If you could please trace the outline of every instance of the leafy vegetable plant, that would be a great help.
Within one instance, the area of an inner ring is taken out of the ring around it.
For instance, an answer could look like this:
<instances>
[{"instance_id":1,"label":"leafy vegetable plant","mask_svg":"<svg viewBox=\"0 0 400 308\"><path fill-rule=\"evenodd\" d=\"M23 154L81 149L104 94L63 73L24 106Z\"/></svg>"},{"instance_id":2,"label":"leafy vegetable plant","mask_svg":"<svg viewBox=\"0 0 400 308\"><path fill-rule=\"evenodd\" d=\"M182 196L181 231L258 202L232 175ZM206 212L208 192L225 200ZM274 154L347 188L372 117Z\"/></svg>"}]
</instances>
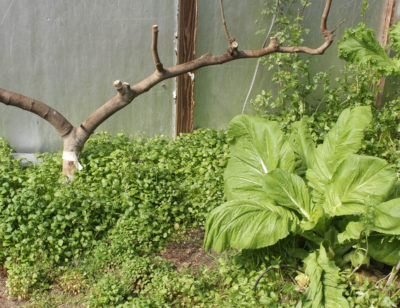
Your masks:
<instances>
[{"instance_id":1,"label":"leafy vegetable plant","mask_svg":"<svg viewBox=\"0 0 400 308\"><path fill-rule=\"evenodd\" d=\"M342 40L338 44L339 57L340 57L348 62L369 67L378 73L383 76L400 76L400 72L399 68L400 60L398 56L389 57L386 51L379 43L375 37L375 34L373 30L366 27L364 23L360 23L355 29L347 29ZM397 53L400 52L400 23L396 23L390 31L390 48Z\"/></svg>"},{"instance_id":2,"label":"leafy vegetable plant","mask_svg":"<svg viewBox=\"0 0 400 308\"><path fill-rule=\"evenodd\" d=\"M322 144L317 145L312 141L306 117L295 123L290 136L284 135L276 122L246 115L237 116L231 122L228 129L230 140L231 157L225 171L225 193L228 201L211 211L206 223L205 248L220 252L229 248L252 249L271 246L291 234L298 235L306 240L308 251L302 250L303 261L311 281L306 293L303 307L347 307L348 303L342 294L338 266L350 260L355 266L368 262L370 257L390 265L396 264L400 258L400 251L392 248L400 245L395 235L400 235L400 198L396 198L397 177L386 161L379 158L356 154L360 148L364 130L369 125L372 115L369 107L357 107L353 109L345 109L340 115L335 125L326 136Z\"/></svg>"}]
</instances>

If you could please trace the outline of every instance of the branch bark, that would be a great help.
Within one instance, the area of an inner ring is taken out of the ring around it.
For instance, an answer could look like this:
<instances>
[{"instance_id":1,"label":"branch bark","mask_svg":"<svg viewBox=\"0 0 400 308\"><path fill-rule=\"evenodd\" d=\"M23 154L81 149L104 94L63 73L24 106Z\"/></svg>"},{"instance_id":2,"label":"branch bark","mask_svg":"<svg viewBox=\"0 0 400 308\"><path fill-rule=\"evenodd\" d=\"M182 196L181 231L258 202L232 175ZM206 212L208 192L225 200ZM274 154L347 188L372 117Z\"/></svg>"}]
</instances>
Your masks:
<instances>
[{"instance_id":1,"label":"branch bark","mask_svg":"<svg viewBox=\"0 0 400 308\"><path fill-rule=\"evenodd\" d=\"M152 54L155 67L158 72L162 72L163 70L163 66L159 58L157 45L158 39L158 27L157 25L153 25L152 30L153 28L152 44L151 48L152 50Z\"/></svg>"},{"instance_id":2,"label":"branch bark","mask_svg":"<svg viewBox=\"0 0 400 308\"><path fill-rule=\"evenodd\" d=\"M153 32L151 49L155 67L155 71L146 78L132 86L128 83L117 80L113 84L117 94L96 110L78 127L73 127L71 123L63 116L55 110L44 103L38 101L0 88L0 102L20 108L29 111L38 115L53 125L63 139L64 145L63 166L63 173L73 179L73 170L79 168L79 164L78 160L82 149L86 141L99 125L116 112L130 104L136 97L148 91L157 84L166 79L172 78L185 73L192 72L203 67L222 64L238 59L257 58L276 52L287 53L305 53L313 55L321 55L333 43L333 34L327 27L327 21L331 6L332 0L327 0L324 9L321 20L321 31L325 41L318 48L313 48L306 46L280 46L276 38L271 36L269 46L256 50L238 50L237 42L229 36L223 11L222 0L220 0L221 11L225 32L229 41L230 45L228 52L221 55L206 54L201 57L185 63L176 65L169 68L164 68L159 58L157 48L158 28L155 24L152 29Z\"/></svg>"},{"instance_id":3,"label":"branch bark","mask_svg":"<svg viewBox=\"0 0 400 308\"><path fill-rule=\"evenodd\" d=\"M50 123L57 131L61 137L65 136L72 130L73 126L66 118L57 111L44 103L34 99L0 88L0 102L12 106L31 112L39 116Z\"/></svg>"},{"instance_id":4,"label":"branch bark","mask_svg":"<svg viewBox=\"0 0 400 308\"><path fill-rule=\"evenodd\" d=\"M228 53L236 56L237 54L238 47L239 45L235 38L231 37L230 36L227 28L226 21L225 17L223 4L223 0L220 0L220 6L221 16L225 33L229 45L228 49Z\"/></svg>"}]
</instances>

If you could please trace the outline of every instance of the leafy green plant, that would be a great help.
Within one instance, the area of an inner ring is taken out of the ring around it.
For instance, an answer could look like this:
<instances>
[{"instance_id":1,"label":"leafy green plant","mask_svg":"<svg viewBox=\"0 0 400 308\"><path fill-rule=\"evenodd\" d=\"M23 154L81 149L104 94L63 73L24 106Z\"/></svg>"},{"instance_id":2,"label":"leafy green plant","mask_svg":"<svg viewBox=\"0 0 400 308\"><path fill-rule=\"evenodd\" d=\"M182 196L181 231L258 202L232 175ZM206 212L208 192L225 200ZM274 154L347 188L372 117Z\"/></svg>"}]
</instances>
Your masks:
<instances>
[{"instance_id":1,"label":"leafy green plant","mask_svg":"<svg viewBox=\"0 0 400 308\"><path fill-rule=\"evenodd\" d=\"M321 74L313 76L310 70L310 57L305 55L297 54L281 53L283 54L273 54L268 57L262 59L262 63L266 66L269 71L273 72L272 82L267 91L263 91L253 99L251 103L258 114L264 117L274 117L278 121L289 125L282 125L281 128L290 127L290 123L297 121L304 115L309 113L313 106L310 102L311 95L318 86L322 76ZM310 30L303 27L304 11L311 3L307 1L302 1L300 6L298 0L288 0L279 4L274 25L274 35L281 45L296 46L304 44L304 37ZM264 15L273 15L276 1L271 0L266 2L265 7L260 14ZM266 30L262 30L257 33L265 34Z\"/></svg>"},{"instance_id":2,"label":"leafy green plant","mask_svg":"<svg viewBox=\"0 0 400 308\"><path fill-rule=\"evenodd\" d=\"M255 97L252 102L257 114L266 119L279 122L282 130L286 133L290 132L293 123L301 119L303 115L309 116L308 122L313 140L318 143L322 143L326 135L334 125L339 115L345 108L361 106L370 106L373 114L372 124L367 129L365 133L365 141L361 149L362 153L383 158L400 169L400 159L398 152L400 146L399 137L399 92L385 93L383 106L376 107L376 98L380 89L378 81L382 74L388 74L382 68L378 69L372 63L387 63L384 67L396 68L396 60L392 60L376 40L373 31L361 25L355 29L347 29L343 41L339 43L339 55L347 61L344 68L337 70L338 66L328 71L314 71L310 65L309 58L305 55L276 54L265 60L266 68L273 73L272 83L268 85L267 89ZM303 8L296 6L292 0L280 4L274 30L283 44L298 44L308 30L303 27ZM391 31L391 52L398 50L399 27L395 25ZM270 1L262 13L272 15L273 11L274 1ZM368 9L368 2L363 1L362 14ZM367 46L372 46L369 52L361 51ZM371 61L375 50L378 60ZM372 42L364 42L372 39ZM331 76L337 76L334 80Z\"/></svg>"},{"instance_id":3,"label":"leafy green plant","mask_svg":"<svg viewBox=\"0 0 400 308\"><path fill-rule=\"evenodd\" d=\"M387 235L400 235L400 199L392 198L397 181L396 174L384 160L375 157L354 154L360 149L364 130L371 122L371 110L367 107L359 107L352 109L347 109L342 112L335 125L326 136L323 143L317 146L312 140L305 118L294 124L295 129L289 138L279 128L279 123L245 115L235 117L229 125L228 134L230 138L231 157L225 171L225 190L228 201L211 212L206 222L205 248L220 251L230 248L251 249L271 246L292 233L306 239L309 252L304 251L306 271L311 278L305 301L305 307L346 307L347 303L342 294L337 264L342 260L348 258L355 265L363 264L370 257L391 265L396 264L400 258L398 250L382 259L373 251L379 247L384 250L392 248L385 240ZM352 251L354 245L359 248Z\"/></svg>"},{"instance_id":4,"label":"leafy green plant","mask_svg":"<svg viewBox=\"0 0 400 308\"><path fill-rule=\"evenodd\" d=\"M130 138L121 134L113 137L106 133L99 134L88 141L81 158L85 166L73 182L67 183L61 174L60 157L58 153L39 154L41 163L22 166L11 154L13 151L7 142L0 138L0 263L9 269L10 293L27 298L34 289L46 289L54 279L55 268L76 263L84 254L104 249L111 251L100 255L94 264L98 265L97 271L101 271L103 266L117 255L134 255L154 252L163 247L167 240L171 240L187 228L204 222L206 213L223 201L223 169L227 162L228 151L225 132L202 128L193 134L184 134L172 141L162 137L144 138ZM41 260L46 271L36 276L37 260Z\"/></svg>"},{"instance_id":5,"label":"leafy green plant","mask_svg":"<svg viewBox=\"0 0 400 308\"><path fill-rule=\"evenodd\" d=\"M346 29L343 39L338 44L339 57L351 63L356 63L361 66L366 66L375 71L382 76L399 76L400 72L399 68L400 60L397 56L390 57L384 47L381 46L377 40L373 30L366 27L364 23L360 23L355 29ZM394 25L390 32L391 41L389 46L396 52L400 52L400 23Z\"/></svg>"}]
</instances>

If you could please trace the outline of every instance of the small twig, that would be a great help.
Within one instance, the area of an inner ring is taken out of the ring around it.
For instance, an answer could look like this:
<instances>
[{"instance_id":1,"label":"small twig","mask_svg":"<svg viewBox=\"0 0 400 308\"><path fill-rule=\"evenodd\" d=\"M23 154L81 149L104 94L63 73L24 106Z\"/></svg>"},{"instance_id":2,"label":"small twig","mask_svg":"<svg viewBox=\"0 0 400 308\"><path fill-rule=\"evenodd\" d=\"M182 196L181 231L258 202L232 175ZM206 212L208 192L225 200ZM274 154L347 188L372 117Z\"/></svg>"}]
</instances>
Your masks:
<instances>
[{"instance_id":1,"label":"small twig","mask_svg":"<svg viewBox=\"0 0 400 308\"><path fill-rule=\"evenodd\" d=\"M300 15L303 16L304 14L305 8L308 6L309 2L308 0L306 1L305 1L301 9L301 11Z\"/></svg>"},{"instance_id":2,"label":"small twig","mask_svg":"<svg viewBox=\"0 0 400 308\"><path fill-rule=\"evenodd\" d=\"M331 0L327 0L326 5L323 12L321 19L321 31L324 35L325 32L329 32L329 30L327 28L327 22L330 9L331 5Z\"/></svg>"},{"instance_id":3,"label":"small twig","mask_svg":"<svg viewBox=\"0 0 400 308\"><path fill-rule=\"evenodd\" d=\"M155 67L158 72L162 72L163 70L163 66L159 58L157 46L158 36L158 27L157 25L153 25L152 30L153 35L152 36L152 47L151 45L153 59Z\"/></svg>"},{"instance_id":4,"label":"small twig","mask_svg":"<svg viewBox=\"0 0 400 308\"><path fill-rule=\"evenodd\" d=\"M113 83L113 85L115 89L118 93L120 97L126 100L126 99L130 99L131 96L134 95L130 87L130 84L126 82L122 82L119 80L115 80Z\"/></svg>"},{"instance_id":5,"label":"small twig","mask_svg":"<svg viewBox=\"0 0 400 308\"><path fill-rule=\"evenodd\" d=\"M274 266L270 267L261 274L258 278L253 288L254 294L254 295L256 294L256 290L259 283L263 276L267 273L272 270L275 270L285 268L291 269L295 270L304 274L305 273L301 270L300 270L293 266L287 265L279 265L276 267Z\"/></svg>"},{"instance_id":6,"label":"small twig","mask_svg":"<svg viewBox=\"0 0 400 308\"><path fill-rule=\"evenodd\" d=\"M332 34L335 33L338 28L345 22L346 22L346 20L344 17L333 29L331 32Z\"/></svg>"},{"instance_id":7,"label":"small twig","mask_svg":"<svg viewBox=\"0 0 400 308\"><path fill-rule=\"evenodd\" d=\"M228 53L233 56L237 56L238 55L238 51L237 50L239 45L235 38L231 37L230 36L227 28L226 21L224 13L223 0L220 0L220 4L221 16L224 28L224 31L229 44Z\"/></svg>"},{"instance_id":8,"label":"small twig","mask_svg":"<svg viewBox=\"0 0 400 308\"><path fill-rule=\"evenodd\" d=\"M220 0L220 4L221 16L223 24L226 37L228 41L229 42L231 38L230 38L227 28L226 21L224 13L223 2L223 0Z\"/></svg>"}]
</instances>

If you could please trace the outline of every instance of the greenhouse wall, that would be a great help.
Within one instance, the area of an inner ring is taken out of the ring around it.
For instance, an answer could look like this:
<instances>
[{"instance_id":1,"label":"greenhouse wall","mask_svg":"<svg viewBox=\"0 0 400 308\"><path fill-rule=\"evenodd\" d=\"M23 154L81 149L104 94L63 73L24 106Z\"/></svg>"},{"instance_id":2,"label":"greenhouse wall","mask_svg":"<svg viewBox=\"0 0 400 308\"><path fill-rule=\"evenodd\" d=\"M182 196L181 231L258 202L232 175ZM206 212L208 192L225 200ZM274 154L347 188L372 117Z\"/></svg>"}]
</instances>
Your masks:
<instances>
[{"instance_id":1,"label":"greenhouse wall","mask_svg":"<svg viewBox=\"0 0 400 308\"><path fill-rule=\"evenodd\" d=\"M165 67L176 64L176 41L178 0L111 0L107 1L97 0L86 1L72 0L0 0L0 87L43 101L65 115L73 125L78 125L91 113L115 94L112 84L114 80L119 79L133 84L151 74L154 68L150 50L152 24L159 24L159 53ZM195 94L194 127L225 128L230 119L241 112L257 60L248 59L235 61L222 65L203 68L197 71L195 77ZM133 101L130 105L114 115L99 127L99 131L110 131L113 135L119 132L149 136L160 134L174 136L175 122L175 79L165 81ZM52 126L35 115L0 103L0 136L5 137L18 152L57 151L61 149L61 140ZM231 36L236 38L241 49L259 49L264 39L263 35L255 35L258 30L268 28L271 21L260 13L266 4L275 1L255 0L248 1L224 0L226 19ZM221 54L227 51L227 43L221 21L219 0L198 0L197 56L206 53ZM346 27L355 26L361 19L360 14L363 0L334 0L328 24L330 28L338 26L334 45L322 56L312 57L313 70L343 67L343 62L337 58L336 44ZM325 1L313 0L311 6L305 10L305 25L312 30L306 39L308 45L319 46L323 40L319 28L321 14ZM369 0L370 6L363 19L379 33L384 13L384 8L389 0ZM271 73L261 66L251 97L271 87ZM252 108L248 105L245 112L252 113Z\"/></svg>"},{"instance_id":2,"label":"greenhouse wall","mask_svg":"<svg viewBox=\"0 0 400 308\"><path fill-rule=\"evenodd\" d=\"M208 67L198 71L196 75L194 127L209 127L224 129L229 121L236 115L241 113L257 61L252 59L246 59L232 62L218 67ZM388 0L369 0L369 7L362 19L361 15L362 0L333 0L327 26L331 29L337 27L334 42L324 55L311 57L311 68L315 72L332 68L333 74L343 67L344 63L337 57L337 42L342 36L345 28L355 26L362 20L379 34ZM265 38L264 35L256 35L257 30L268 29L271 23L271 17L266 18L260 13L268 5L274 5L275 1L271 0L253 0L251 1L224 1L226 21L231 35L236 38L241 49L255 49L260 48ZM219 9L219 1L199 1L199 22L198 27L197 50L198 55L208 52L216 54L223 53L227 46ZM320 46L324 39L320 31L321 15L326 2L322 0L312 0L310 6L304 10L304 26L311 30L305 40L306 45L314 47ZM271 89L272 73L262 66L259 71L250 97L253 98L263 90ZM247 104L246 113L252 113L251 105ZM274 29L270 34L274 35Z\"/></svg>"},{"instance_id":3,"label":"greenhouse wall","mask_svg":"<svg viewBox=\"0 0 400 308\"><path fill-rule=\"evenodd\" d=\"M76 127L89 115L114 95L113 81L119 79L134 84L154 72L154 67L150 49L152 33L152 25L159 24L159 52L165 66L172 66L175 61L175 40L177 7L175 0L112 0L108 1L98 0L83 1L77 0L0 0L0 87L44 102L63 114ZM170 79L158 85L150 91L134 100L131 105L114 115L98 128L112 133L143 134L147 135L162 134L173 135L174 80ZM51 125L34 114L12 107L0 104L0 135L6 138L18 152L61 150L61 139Z\"/></svg>"}]
</instances>

